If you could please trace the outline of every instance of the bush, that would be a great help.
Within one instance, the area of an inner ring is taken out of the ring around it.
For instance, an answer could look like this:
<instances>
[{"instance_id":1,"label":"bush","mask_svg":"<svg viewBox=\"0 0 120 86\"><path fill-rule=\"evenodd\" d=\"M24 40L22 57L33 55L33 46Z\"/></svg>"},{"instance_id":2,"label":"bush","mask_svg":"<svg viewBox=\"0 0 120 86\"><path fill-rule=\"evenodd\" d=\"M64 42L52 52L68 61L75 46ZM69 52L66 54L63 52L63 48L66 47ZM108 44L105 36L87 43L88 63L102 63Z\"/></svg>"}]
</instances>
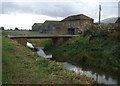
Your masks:
<instances>
[{"instance_id":1,"label":"bush","mask_svg":"<svg viewBox=\"0 0 120 86\"><path fill-rule=\"evenodd\" d=\"M85 56L83 56L80 61L85 64L87 61L87 57Z\"/></svg>"},{"instance_id":2,"label":"bush","mask_svg":"<svg viewBox=\"0 0 120 86\"><path fill-rule=\"evenodd\" d=\"M117 45L113 51L112 50L112 55L120 59L120 44L118 47Z\"/></svg>"},{"instance_id":3,"label":"bush","mask_svg":"<svg viewBox=\"0 0 120 86\"><path fill-rule=\"evenodd\" d=\"M101 30L97 32L96 32L95 36L102 37L108 36L108 35L110 32L109 31L104 29L105 30Z\"/></svg>"},{"instance_id":4,"label":"bush","mask_svg":"<svg viewBox=\"0 0 120 86\"><path fill-rule=\"evenodd\" d=\"M112 33L111 33L107 36L110 38L114 39L118 39L119 42L120 37L120 33L118 32L114 32Z\"/></svg>"},{"instance_id":5,"label":"bush","mask_svg":"<svg viewBox=\"0 0 120 86\"><path fill-rule=\"evenodd\" d=\"M88 29L83 32L83 36L92 35L96 34L94 33L96 32L90 29Z\"/></svg>"}]
</instances>

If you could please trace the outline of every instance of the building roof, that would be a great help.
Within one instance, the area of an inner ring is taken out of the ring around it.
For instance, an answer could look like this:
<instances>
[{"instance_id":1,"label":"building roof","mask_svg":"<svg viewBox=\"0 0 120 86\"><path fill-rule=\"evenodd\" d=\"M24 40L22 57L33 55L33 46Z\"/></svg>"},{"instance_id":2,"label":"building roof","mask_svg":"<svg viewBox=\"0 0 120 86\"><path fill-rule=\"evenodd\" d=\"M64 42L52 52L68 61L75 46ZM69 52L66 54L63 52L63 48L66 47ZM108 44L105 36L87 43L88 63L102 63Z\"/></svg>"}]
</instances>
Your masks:
<instances>
[{"instance_id":1,"label":"building roof","mask_svg":"<svg viewBox=\"0 0 120 86\"><path fill-rule=\"evenodd\" d=\"M101 19L101 23L107 23L105 24L112 23L120 23L120 17L111 17L113 18L109 18L102 20Z\"/></svg>"},{"instance_id":2,"label":"building roof","mask_svg":"<svg viewBox=\"0 0 120 86\"><path fill-rule=\"evenodd\" d=\"M45 22L50 23L58 23L60 21L52 20L47 20L43 23L47 23Z\"/></svg>"},{"instance_id":3,"label":"building roof","mask_svg":"<svg viewBox=\"0 0 120 86\"><path fill-rule=\"evenodd\" d=\"M119 16L116 22L116 23L120 23L120 18Z\"/></svg>"},{"instance_id":4,"label":"building roof","mask_svg":"<svg viewBox=\"0 0 120 86\"><path fill-rule=\"evenodd\" d=\"M93 19L83 14L77 14L79 15L75 15L69 16L61 21L68 21L77 20L85 19L89 20L87 19L92 20L90 19L94 20Z\"/></svg>"},{"instance_id":5,"label":"building roof","mask_svg":"<svg viewBox=\"0 0 120 86\"><path fill-rule=\"evenodd\" d=\"M41 23L34 23L33 26L41 26L43 24Z\"/></svg>"},{"instance_id":6,"label":"building roof","mask_svg":"<svg viewBox=\"0 0 120 86\"><path fill-rule=\"evenodd\" d=\"M60 22L58 21L50 20L46 20L42 25L42 26L45 25L58 26Z\"/></svg>"}]
</instances>

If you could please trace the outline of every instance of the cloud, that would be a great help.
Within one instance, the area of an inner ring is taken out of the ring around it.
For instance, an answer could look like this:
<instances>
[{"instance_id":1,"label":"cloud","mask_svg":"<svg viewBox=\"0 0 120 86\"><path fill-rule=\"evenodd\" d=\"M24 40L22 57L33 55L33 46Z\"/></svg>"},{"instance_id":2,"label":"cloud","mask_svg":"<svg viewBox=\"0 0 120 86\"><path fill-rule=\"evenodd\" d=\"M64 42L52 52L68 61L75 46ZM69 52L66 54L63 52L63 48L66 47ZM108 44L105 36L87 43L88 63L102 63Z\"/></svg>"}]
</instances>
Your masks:
<instances>
[{"instance_id":1,"label":"cloud","mask_svg":"<svg viewBox=\"0 0 120 86\"><path fill-rule=\"evenodd\" d=\"M28 6L30 5L25 5L25 4L21 2L22 3L16 2L3 2L2 5L2 14L6 14L17 13L28 13L34 9L30 9L32 8Z\"/></svg>"},{"instance_id":2,"label":"cloud","mask_svg":"<svg viewBox=\"0 0 120 86\"><path fill-rule=\"evenodd\" d=\"M36 14L49 16L54 17L66 17L70 15L79 14L85 14L94 18L97 18L98 16L98 7L100 3L102 6L102 16L104 17L113 16L117 16L118 12L118 5L117 7L118 3L116 2L106 2L108 1L104 2L103 0L77 0L73 1L71 0L67 1L69 0L62 2L64 1L58 1L60 0L52 2L53 0L50 2L51 1L47 1L49 2L37 1L36 2L32 0L28 1L30 2L26 1L27 2L23 1L23 2L20 0L18 0L22 2L14 2L15 1L17 0L13 0L13 2L8 2L2 2L2 14L22 14L26 13L31 14Z\"/></svg>"},{"instance_id":3,"label":"cloud","mask_svg":"<svg viewBox=\"0 0 120 86\"><path fill-rule=\"evenodd\" d=\"M16 0L2 0L2 3L0 3L0 14L5 15L5 16L0 17L1 21L0 24L6 26L4 25L8 25L11 27L16 26L21 24L22 27L24 25L27 29L27 25L29 26L28 28L30 28L33 23L38 22L44 22L45 20L52 19L56 20L57 18L60 19L64 18L68 16L79 14L84 14L89 16L95 19L96 22L98 20L99 4L101 4L102 8L102 18L105 18L113 16L118 16L118 0L84 0L50 0ZM2 23L4 20L4 24ZM11 24L11 26L10 26L10 22ZM20 15L22 16L17 16ZM8 21L9 23L7 23Z\"/></svg>"},{"instance_id":4,"label":"cloud","mask_svg":"<svg viewBox=\"0 0 120 86\"><path fill-rule=\"evenodd\" d=\"M57 17L61 17L66 16L70 14L73 14L75 12L74 5L70 2L71 3L59 2L27 2L29 3L25 2L3 2L2 7L2 14L6 14L17 13L25 13L36 14L45 15Z\"/></svg>"},{"instance_id":5,"label":"cloud","mask_svg":"<svg viewBox=\"0 0 120 86\"><path fill-rule=\"evenodd\" d=\"M53 2L32 2L34 0L31 0L31 2L4 2L2 4L2 14L25 14L23 13L34 14L45 15L53 17L66 17L70 15L77 14L85 14L94 18L97 18L98 12L98 10L99 2L95 0L91 0L91 2L87 0L81 0L77 1L79 0L71 1L71 0L68 2L69 1L64 2L60 1L62 2L57 1ZM103 17L107 17L107 15L111 15L110 14L114 16L115 15L117 15L117 7L116 2L103 2L100 0L99 0L101 5L102 5L102 11Z\"/></svg>"},{"instance_id":6,"label":"cloud","mask_svg":"<svg viewBox=\"0 0 120 86\"><path fill-rule=\"evenodd\" d=\"M1 15L0 18L2 21L0 21L0 26L3 26L7 29L11 29L9 28L14 29L16 27L20 28L20 29L24 28L22 29L31 29L31 26L35 23L42 23L46 20L59 20L57 21L62 20L62 19L63 18L59 17L56 18L43 15L36 15L26 14L22 15L24 14L21 14L17 15L19 14L16 15L4 14L5 15Z\"/></svg>"}]
</instances>

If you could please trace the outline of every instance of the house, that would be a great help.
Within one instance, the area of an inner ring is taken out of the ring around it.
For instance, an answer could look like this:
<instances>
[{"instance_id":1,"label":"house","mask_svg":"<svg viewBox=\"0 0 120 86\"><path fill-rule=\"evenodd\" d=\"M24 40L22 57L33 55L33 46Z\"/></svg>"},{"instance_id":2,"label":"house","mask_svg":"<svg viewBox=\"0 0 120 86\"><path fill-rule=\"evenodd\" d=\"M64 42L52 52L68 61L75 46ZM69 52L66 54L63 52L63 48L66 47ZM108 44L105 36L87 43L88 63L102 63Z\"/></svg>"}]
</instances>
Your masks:
<instances>
[{"instance_id":1,"label":"house","mask_svg":"<svg viewBox=\"0 0 120 86\"><path fill-rule=\"evenodd\" d=\"M67 29L67 33L72 34L79 34L83 32L83 31L87 29L91 29L92 27L92 26L94 19L91 18L83 14L78 14L80 15L76 15L70 16L66 18L61 21L62 25L63 28Z\"/></svg>"},{"instance_id":2,"label":"house","mask_svg":"<svg viewBox=\"0 0 120 86\"><path fill-rule=\"evenodd\" d=\"M42 32L40 30L42 23L34 23L32 27L32 31L37 31Z\"/></svg>"}]
</instances>

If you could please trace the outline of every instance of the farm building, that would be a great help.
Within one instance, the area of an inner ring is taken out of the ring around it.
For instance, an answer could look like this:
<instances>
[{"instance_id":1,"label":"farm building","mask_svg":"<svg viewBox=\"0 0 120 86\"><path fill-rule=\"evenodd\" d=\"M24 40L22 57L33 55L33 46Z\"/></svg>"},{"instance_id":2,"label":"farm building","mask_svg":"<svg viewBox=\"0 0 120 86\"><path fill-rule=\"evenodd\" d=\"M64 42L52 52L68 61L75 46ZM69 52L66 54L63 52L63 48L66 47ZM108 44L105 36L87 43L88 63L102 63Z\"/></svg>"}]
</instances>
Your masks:
<instances>
[{"instance_id":1,"label":"farm building","mask_svg":"<svg viewBox=\"0 0 120 86\"><path fill-rule=\"evenodd\" d=\"M77 15L70 16L60 21L55 21L47 20L40 26L39 31L43 32L41 33L45 33L60 34L70 34L74 35L75 34L79 34L83 32L83 31L87 29L91 29L92 27L92 26L94 19L91 18L85 15L81 14ZM39 30L37 29L36 29L37 31ZM34 29L33 30L34 32Z\"/></svg>"},{"instance_id":2,"label":"farm building","mask_svg":"<svg viewBox=\"0 0 120 86\"><path fill-rule=\"evenodd\" d=\"M37 31L42 32L40 30L42 23L34 23L32 27L33 32L34 31Z\"/></svg>"},{"instance_id":3,"label":"farm building","mask_svg":"<svg viewBox=\"0 0 120 86\"><path fill-rule=\"evenodd\" d=\"M40 29L41 29L42 33L53 33L53 31L56 27L57 28L61 26L59 21L47 20L42 24L42 25Z\"/></svg>"},{"instance_id":4,"label":"farm building","mask_svg":"<svg viewBox=\"0 0 120 86\"><path fill-rule=\"evenodd\" d=\"M85 29L91 29L92 27L92 26L94 19L91 18L83 14L78 14L80 15L76 15L70 16L66 18L61 21L64 28L67 29L68 33L71 34L78 34L82 33Z\"/></svg>"}]
</instances>

